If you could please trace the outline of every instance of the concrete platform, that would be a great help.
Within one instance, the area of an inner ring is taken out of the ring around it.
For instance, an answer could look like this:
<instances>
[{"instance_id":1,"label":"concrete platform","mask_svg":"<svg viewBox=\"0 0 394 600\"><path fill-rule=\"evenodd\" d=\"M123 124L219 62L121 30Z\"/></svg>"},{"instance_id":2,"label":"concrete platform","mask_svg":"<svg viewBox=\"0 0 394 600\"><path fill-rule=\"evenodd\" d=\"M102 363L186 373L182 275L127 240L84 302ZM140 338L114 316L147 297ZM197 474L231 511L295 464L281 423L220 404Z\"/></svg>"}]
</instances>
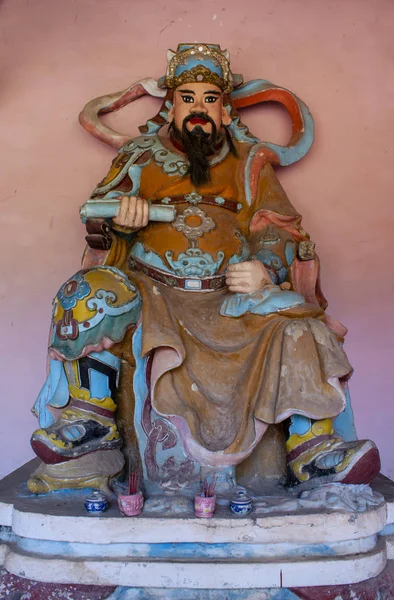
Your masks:
<instances>
[{"instance_id":1,"label":"concrete platform","mask_svg":"<svg viewBox=\"0 0 394 600\"><path fill-rule=\"evenodd\" d=\"M341 509L303 508L292 510L284 503L264 514L256 508L248 517L234 517L225 506L219 506L212 520L196 519L192 513L175 516L142 515L135 518L121 517L114 497L104 517L90 516L83 510L84 491L58 492L43 496L35 496L29 493L25 484L27 477L35 468L35 460L0 481L0 561L9 573L34 580L56 583L130 587L143 589L192 590L256 590L312 586L352 584L375 577L385 568L388 556L394 555L394 483L380 475L373 483L373 488L386 499L362 512Z\"/></svg>"}]
</instances>

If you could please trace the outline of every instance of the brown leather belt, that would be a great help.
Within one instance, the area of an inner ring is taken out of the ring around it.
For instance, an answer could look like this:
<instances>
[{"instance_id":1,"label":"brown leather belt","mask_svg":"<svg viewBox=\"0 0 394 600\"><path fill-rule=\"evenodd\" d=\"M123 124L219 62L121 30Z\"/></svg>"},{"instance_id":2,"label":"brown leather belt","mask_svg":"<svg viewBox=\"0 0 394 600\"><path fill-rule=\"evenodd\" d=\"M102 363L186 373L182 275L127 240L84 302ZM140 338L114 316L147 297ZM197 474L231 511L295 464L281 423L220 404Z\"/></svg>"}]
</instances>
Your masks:
<instances>
[{"instance_id":1,"label":"brown leather belt","mask_svg":"<svg viewBox=\"0 0 394 600\"><path fill-rule=\"evenodd\" d=\"M168 287L189 291L210 292L220 290L226 286L225 279L225 275L218 275L202 279L198 278L185 278L169 273L146 264L139 260L133 256L129 256L129 266L130 268L144 273L152 279Z\"/></svg>"},{"instance_id":2,"label":"brown leather belt","mask_svg":"<svg viewBox=\"0 0 394 600\"><path fill-rule=\"evenodd\" d=\"M178 205L177 204L189 203L193 205L197 205L204 204L224 208L233 212L238 213L242 208L242 204L234 200L226 199L219 196L205 196L194 193L194 199L192 194L187 194L183 196L175 196L152 200L152 204Z\"/></svg>"}]
</instances>

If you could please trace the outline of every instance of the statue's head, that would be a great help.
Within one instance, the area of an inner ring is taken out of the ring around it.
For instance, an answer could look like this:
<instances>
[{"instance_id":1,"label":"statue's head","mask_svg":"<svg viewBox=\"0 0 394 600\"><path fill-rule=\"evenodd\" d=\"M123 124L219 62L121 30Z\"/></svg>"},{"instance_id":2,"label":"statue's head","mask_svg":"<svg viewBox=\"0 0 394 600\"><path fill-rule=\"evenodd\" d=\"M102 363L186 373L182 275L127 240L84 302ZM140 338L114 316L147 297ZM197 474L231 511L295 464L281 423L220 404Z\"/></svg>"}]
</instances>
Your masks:
<instances>
[{"instance_id":1,"label":"statue's head","mask_svg":"<svg viewBox=\"0 0 394 600\"><path fill-rule=\"evenodd\" d=\"M225 107L224 97L232 92L233 86L233 76L230 69L228 52L222 52L219 46L204 44L179 44L177 52L169 51L167 56L168 64L166 76L161 80L160 84L173 92L172 107L167 115L173 137L181 143L190 161L190 175L193 183L198 184L205 183L209 178L209 162L208 157L214 153L218 145L226 137L231 143L229 134L225 127L231 124L231 117Z\"/></svg>"}]
</instances>

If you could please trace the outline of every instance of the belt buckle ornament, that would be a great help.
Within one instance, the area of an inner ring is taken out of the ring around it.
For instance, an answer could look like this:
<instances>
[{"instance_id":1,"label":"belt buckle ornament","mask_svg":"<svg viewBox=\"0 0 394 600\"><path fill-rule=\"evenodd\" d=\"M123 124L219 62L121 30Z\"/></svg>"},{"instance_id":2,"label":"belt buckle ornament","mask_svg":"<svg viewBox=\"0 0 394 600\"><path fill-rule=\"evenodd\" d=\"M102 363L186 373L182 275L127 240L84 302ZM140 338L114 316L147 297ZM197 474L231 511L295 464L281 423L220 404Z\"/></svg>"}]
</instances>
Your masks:
<instances>
[{"instance_id":1,"label":"belt buckle ornament","mask_svg":"<svg viewBox=\"0 0 394 600\"><path fill-rule=\"evenodd\" d=\"M202 288L202 284L201 280L197 279L185 279L184 285L184 289L187 290L201 290Z\"/></svg>"}]
</instances>

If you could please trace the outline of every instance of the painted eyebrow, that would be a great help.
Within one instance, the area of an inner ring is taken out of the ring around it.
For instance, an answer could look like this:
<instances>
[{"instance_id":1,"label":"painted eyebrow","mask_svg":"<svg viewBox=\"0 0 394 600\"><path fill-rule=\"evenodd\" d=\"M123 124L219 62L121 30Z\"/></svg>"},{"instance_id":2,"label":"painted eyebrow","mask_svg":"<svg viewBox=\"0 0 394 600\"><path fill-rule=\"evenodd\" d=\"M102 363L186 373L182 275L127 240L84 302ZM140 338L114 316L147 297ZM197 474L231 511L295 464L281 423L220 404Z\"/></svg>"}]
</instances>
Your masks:
<instances>
[{"instance_id":1,"label":"painted eyebrow","mask_svg":"<svg viewBox=\"0 0 394 600\"><path fill-rule=\"evenodd\" d=\"M181 93L187 93L195 95L195 92L192 90L187 89L183 89L178 91Z\"/></svg>"},{"instance_id":2,"label":"painted eyebrow","mask_svg":"<svg viewBox=\"0 0 394 600\"><path fill-rule=\"evenodd\" d=\"M221 93L215 90L211 90L204 92L204 96L206 94L212 95L215 95L220 96L221 94Z\"/></svg>"}]
</instances>

